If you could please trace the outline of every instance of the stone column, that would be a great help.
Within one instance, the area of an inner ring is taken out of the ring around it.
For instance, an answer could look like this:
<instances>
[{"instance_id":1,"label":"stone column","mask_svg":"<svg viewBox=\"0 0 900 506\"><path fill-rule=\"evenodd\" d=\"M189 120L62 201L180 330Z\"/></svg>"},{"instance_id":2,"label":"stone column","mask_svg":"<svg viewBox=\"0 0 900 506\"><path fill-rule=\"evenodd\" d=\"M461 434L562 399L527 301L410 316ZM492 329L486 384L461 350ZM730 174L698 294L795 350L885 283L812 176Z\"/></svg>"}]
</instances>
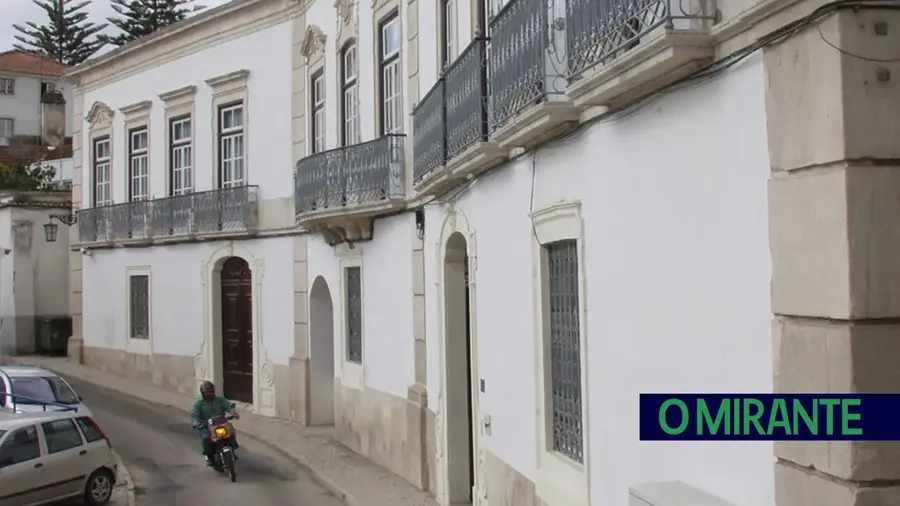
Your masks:
<instances>
[{"instance_id":1,"label":"stone column","mask_svg":"<svg viewBox=\"0 0 900 506\"><path fill-rule=\"evenodd\" d=\"M69 340L67 354L69 361L79 364L83 362L83 324L82 307L83 303L82 292L83 283L82 278L82 268L83 256L76 245L79 241L79 225L77 224L67 230L70 244L69 260L70 278L70 310L72 317L72 330L73 334ZM72 123L73 137L73 149L72 204L73 210L81 209L83 185L83 171L84 111L84 96L80 88L74 88L73 93L74 98Z\"/></svg>"},{"instance_id":2,"label":"stone column","mask_svg":"<svg viewBox=\"0 0 900 506\"><path fill-rule=\"evenodd\" d=\"M407 419L409 452L411 458L410 469L407 475L410 481L421 490L430 490L429 460L433 458L428 450L428 435L433 433L433 428L429 430L428 418L427 373L425 278L424 242L414 224L412 232L412 292L413 314L414 382L407 390Z\"/></svg>"},{"instance_id":3,"label":"stone column","mask_svg":"<svg viewBox=\"0 0 900 506\"><path fill-rule=\"evenodd\" d=\"M293 281L294 343L295 352L289 359L290 381L289 394L290 418L304 425L309 425L311 413L310 398L308 304L307 235L298 235L293 238ZM302 13L292 20L293 43L292 48L292 95L291 99L292 121L292 158L295 164L306 155L305 109L306 99L306 57L302 54L307 30L306 14Z\"/></svg>"},{"instance_id":4,"label":"stone column","mask_svg":"<svg viewBox=\"0 0 900 506\"><path fill-rule=\"evenodd\" d=\"M865 10L840 10L785 42L765 49L766 95L771 172L769 188L774 370L774 392L875 393L900 392L900 139L900 64L872 61L896 59L900 53L900 12L883 9ZM900 444L877 442L795 442L775 444L776 506L867 506L900 504Z\"/></svg>"}]
</instances>

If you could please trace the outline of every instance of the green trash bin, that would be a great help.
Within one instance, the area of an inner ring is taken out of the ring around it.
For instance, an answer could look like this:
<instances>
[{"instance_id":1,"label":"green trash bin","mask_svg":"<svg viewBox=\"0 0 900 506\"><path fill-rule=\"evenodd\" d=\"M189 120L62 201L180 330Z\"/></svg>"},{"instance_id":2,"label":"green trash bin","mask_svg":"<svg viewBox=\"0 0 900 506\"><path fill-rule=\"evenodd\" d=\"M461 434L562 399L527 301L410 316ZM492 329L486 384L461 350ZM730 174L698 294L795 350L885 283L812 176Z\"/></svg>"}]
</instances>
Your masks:
<instances>
[{"instance_id":1,"label":"green trash bin","mask_svg":"<svg viewBox=\"0 0 900 506\"><path fill-rule=\"evenodd\" d=\"M72 334L72 319L68 316L41 316L35 318L35 342L36 352L43 355L58 356L66 356L68 341Z\"/></svg>"}]
</instances>

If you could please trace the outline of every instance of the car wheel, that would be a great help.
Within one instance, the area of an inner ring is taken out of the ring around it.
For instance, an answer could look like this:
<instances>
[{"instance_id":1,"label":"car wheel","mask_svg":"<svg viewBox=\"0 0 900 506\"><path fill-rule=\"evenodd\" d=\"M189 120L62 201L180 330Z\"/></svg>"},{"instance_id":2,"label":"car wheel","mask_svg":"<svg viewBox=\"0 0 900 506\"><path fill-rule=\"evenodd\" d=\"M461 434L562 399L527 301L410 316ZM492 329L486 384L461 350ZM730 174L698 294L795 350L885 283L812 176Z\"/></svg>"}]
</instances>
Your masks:
<instances>
[{"instance_id":1,"label":"car wheel","mask_svg":"<svg viewBox=\"0 0 900 506\"><path fill-rule=\"evenodd\" d=\"M112 472L107 469L99 469L90 476L87 482L85 493L85 502L90 506L103 506L109 503L112 494L114 478Z\"/></svg>"}]
</instances>

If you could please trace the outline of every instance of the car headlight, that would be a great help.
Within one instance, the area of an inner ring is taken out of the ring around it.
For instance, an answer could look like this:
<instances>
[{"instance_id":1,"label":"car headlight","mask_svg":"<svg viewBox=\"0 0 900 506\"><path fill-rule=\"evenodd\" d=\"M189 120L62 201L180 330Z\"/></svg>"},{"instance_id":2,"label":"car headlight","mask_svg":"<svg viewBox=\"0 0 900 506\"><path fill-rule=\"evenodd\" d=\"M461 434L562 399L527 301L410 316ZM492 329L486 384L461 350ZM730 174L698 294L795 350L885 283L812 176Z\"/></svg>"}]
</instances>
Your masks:
<instances>
[{"instance_id":1,"label":"car headlight","mask_svg":"<svg viewBox=\"0 0 900 506\"><path fill-rule=\"evenodd\" d=\"M215 429L215 436L218 438L223 438L227 436L228 434L228 430L224 427L218 427L216 428Z\"/></svg>"}]
</instances>

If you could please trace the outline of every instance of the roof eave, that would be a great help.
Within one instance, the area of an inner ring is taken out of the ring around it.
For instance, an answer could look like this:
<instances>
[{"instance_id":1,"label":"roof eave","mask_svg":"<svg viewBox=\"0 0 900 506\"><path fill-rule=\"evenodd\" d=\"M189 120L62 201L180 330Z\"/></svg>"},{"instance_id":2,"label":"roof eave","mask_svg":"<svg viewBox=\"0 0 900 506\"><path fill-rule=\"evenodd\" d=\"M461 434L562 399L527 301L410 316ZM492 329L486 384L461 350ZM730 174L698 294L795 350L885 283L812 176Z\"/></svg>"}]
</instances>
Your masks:
<instances>
[{"instance_id":1,"label":"roof eave","mask_svg":"<svg viewBox=\"0 0 900 506\"><path fill-rule=\"evenodd\" d=\"M154 33L133 41L95 59L90 59L70 69L63 74L63 78L75 85L79 84L83 76L91 71L102 67L121 57L138 52L142 49L155 43L178 35L192 28L249 7L258 3L271 0L231 0L223 5L207 10L173 25L159 30Z\"/></svg>"}]
</instances>

